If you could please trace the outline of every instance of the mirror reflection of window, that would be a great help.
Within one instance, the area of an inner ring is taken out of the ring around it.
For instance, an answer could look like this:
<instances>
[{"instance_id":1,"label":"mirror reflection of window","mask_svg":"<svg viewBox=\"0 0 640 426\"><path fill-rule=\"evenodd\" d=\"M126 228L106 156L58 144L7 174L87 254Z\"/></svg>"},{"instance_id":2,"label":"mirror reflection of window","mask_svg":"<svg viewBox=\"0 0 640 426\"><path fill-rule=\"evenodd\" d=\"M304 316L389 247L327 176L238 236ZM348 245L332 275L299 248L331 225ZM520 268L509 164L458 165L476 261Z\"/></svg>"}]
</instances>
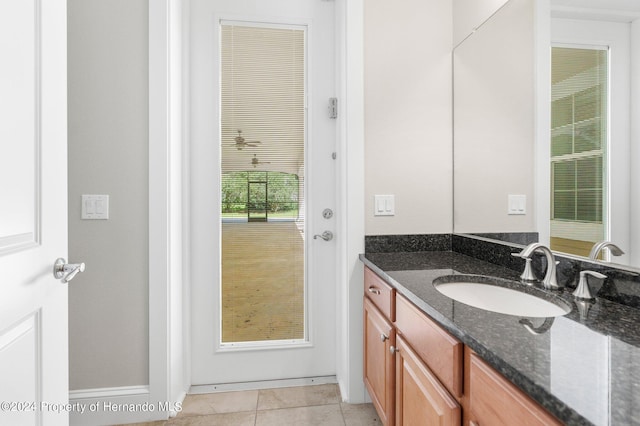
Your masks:
<instances>
[{"instance_id":1,"label":"mirror reflection of window","mask_svg":"<svg viewBox=\"0 0 640 426\"><path fill-rule=\"evenodd\" d=\"M552 48L551 158L551 249L586 257L594 243L606 239L606 167L608 107L608 50L604 48L580 48L563 46Z\"/></svg>"}]
</instances>

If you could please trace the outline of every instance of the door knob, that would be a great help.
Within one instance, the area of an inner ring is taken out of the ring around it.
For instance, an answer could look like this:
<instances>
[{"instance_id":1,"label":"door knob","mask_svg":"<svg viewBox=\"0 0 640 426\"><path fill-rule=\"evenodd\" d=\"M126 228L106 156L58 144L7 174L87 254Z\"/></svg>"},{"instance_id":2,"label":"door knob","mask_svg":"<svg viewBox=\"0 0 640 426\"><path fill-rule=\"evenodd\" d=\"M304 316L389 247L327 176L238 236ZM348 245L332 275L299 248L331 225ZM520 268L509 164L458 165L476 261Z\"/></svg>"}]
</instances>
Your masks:
<instances>
[{"instance_id":1,"label":"door knob","mask_svg":"<svg viewBox=\"0 0 640 426\"><path fill-rule=\"evenodd\" d=\"M65 258L58 258L54 264L53 270L53 274L56 279L60 279L62 283L67 283L73 279L79 272L84 272L85 268L85 263L73 264L67 264Z\"/></svg>"},{"instance_id":2,"label":"door knob","mask_svg":"<svg viewBox=\"0 0 640 426\"><path fill-rule=\"evenodd\" d=\"M316 239L319 237L323 239L324 241L328 241L332 240L334 236L332 232L330 231L325 231L320 235L317 234L312 238Z\"/></svg>"}]
</instances>

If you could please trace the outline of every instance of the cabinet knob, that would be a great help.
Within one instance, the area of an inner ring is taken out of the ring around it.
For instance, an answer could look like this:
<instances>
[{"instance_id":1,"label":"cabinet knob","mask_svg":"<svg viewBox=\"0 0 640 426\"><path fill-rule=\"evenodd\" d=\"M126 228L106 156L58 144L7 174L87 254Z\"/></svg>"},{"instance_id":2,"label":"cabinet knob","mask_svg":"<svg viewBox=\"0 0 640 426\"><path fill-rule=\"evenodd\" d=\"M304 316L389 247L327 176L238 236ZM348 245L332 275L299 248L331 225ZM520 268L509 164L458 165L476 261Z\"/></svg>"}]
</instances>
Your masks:
<instances>
[{"instance_id":1,"label":"cabinet knob","mask_svg":"<svg viewBox=\"0 0 640 426\"><path fill-rule=\"evenodd\" d=\"M393 346L391 346L390 349L389 348L391 354L394 354L400 351L399 349Z\"/></svg>"},{"instance_id":2,"label":"cabinet knob","mask_svg":"<svg viewBox=\"0 0 640 426\"><path fill-rule=\"evenodd\" d=\"M386 342L384 341L388 340L388 336L384 335L386 334L381 334L381 336L380 337L382 342Z\"/></svg>"},{"instance_id":3,"label":"cabinet knob","mask_svg":"<svg viewBox=\"0 0 640 426\"><path fill-rule=\"evenodd\" d=\"M380 290L372 286L368 288L368 292L373 294L377 294L377 295L381 294Z\"/></svg>"}]
</instances>

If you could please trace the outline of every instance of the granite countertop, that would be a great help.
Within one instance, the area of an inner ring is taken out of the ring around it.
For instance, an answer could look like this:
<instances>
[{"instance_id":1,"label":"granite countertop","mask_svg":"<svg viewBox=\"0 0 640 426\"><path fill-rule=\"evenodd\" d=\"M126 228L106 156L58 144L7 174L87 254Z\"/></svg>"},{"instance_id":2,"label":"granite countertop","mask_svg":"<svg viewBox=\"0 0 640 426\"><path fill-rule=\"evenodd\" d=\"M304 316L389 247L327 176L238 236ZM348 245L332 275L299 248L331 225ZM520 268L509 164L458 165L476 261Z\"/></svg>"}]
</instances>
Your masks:
<instances>
[{"instance_id":1,"label":"granite countertop","mask_svg":"<svg viewBox=\"0 0 640 426\"><path fill-rule=\"evenodd\" d=\"M403 295L477 353L491 365L563 422L570 425L640 425L640 310L599 298L583 315L569 293L559 294L574 308L568 315L552 318L528 318L532 325L541 332L537 335L530 332L519 322L522 318L478 309L453 300L439 293L431 284L435 278L455 274L469 274L489 276L519 281L518 272L451 251L428 252L368 253L360 256L363 263L389 282Z\"/></svg>"}]
</instances>

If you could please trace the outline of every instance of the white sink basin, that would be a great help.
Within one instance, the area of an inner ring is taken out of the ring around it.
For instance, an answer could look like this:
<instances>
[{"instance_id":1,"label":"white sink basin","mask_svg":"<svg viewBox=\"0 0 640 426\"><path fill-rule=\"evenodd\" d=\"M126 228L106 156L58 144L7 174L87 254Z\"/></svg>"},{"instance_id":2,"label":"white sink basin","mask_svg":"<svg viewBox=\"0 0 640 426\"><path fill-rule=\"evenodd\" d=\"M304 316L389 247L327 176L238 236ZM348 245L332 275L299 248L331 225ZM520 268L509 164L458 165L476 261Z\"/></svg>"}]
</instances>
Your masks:
<instances>
[{"instance_id":1,"label":"white sink basin","mask_svg":"<svg viewBox=\"0 0 640 426\"><path fill-rule=\"evenodd\" d=\"M550 300L509 287L514 285L508 285L498 281L494 283L483 277L465 276L450 276L434 280L434 287L442 294L461 303L489 311L523 317L552 317L565 315L571 311L570 305L554 295L547 296ZM533 292L536 289L528 289Z\"/></svg>"}]
</instances>

